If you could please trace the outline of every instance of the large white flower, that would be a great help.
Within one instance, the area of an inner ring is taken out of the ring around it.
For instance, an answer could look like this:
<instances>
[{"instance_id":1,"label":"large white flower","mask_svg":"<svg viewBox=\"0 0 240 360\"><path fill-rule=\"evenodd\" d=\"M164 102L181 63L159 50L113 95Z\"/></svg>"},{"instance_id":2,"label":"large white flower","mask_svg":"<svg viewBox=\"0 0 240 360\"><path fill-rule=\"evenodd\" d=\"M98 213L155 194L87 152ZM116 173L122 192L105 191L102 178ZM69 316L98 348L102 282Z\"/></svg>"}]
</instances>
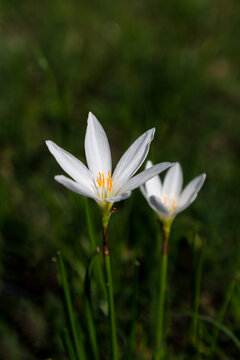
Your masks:
<instances>
[{"instance_id":1,"label":"large white flower","mask_svg":"<svg viewBox=\"0 0 240 360\"><path fill-rule=\"evenodd\" d=\"M202 174L192 180L182 191L183 177L182 171L181 167L179 163L175 163L168 171L165 176L163 184L159 176L154 177L150 180L140 187L142 193L148 202L152 209L158 213L160 219L164 222L170 222L174 219L177 214L185 209L194 201L206 178L206 174ZM154 166L151 161L147 161L146 165L146 169L150 169Z\"/></svg>"},{"instance_id":2,"label":"large white flower","mask_svg":"<svg viewBox=\"0 0 240 360\"><path fill-rule=\"evenodd\" d=\"M100 207L109 209L113 203L127 198L131 195L131 191L166 169L173 165L168 162L161 163L143 171L137 175L133 176L143 163L148 153L150 144L153 139L155 130L154 128L149 130L139 137L121 157L112 175L112 164L110 148L107 137L104 130L99 122L93 114L89 112L87 129L85 139L85 152L88 169L82 162L50 140L46 141L49 150L62 168L72 179L66 177L62 175L55 176L55 180L71 190L79 194L96 200Z\"/></svg>"}]
</instances>

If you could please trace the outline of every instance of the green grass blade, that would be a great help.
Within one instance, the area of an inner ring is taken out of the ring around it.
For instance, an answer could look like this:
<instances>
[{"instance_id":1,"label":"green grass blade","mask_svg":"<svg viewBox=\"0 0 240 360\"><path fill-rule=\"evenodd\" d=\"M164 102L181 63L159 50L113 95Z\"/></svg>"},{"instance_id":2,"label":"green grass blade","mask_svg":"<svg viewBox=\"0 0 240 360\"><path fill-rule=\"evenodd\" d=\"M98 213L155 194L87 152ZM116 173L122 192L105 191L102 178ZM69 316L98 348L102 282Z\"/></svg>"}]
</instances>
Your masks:
<instances>
[{"instance_id":1,"label":"green grass blade","mask_svg":"<svg viewBox=\"0 0 240 360\"><path fill-rule=\"evenodd\" d=\"M67 276L64 264L61 253L59 251L57 254L57 267L59 271L59 274L63 290L66 308L70 326L76 353L77 355L77 359L80 360L86 360L85 352L84 350L82 338L77 332L76 327L73 309L72 304L69 287L68 285Z\"/></svg>"},{"instance_id":2,"label":"green grass blade","mask_svg":"<svg viewBox=\"0 0 240 360\"><path fill-rule=\"evenodd\" d=\"M221 324L222 324L227 308L232 298L237 282L237 281L235 278L230 284L230 285L224 300L218 315L217 318L218 323ZM216 327L213 337L211 345L211 353L212 355L215 351L217 343L217 339L219 334L219 327Z\"/></svg>"},{"instance_id":3,"label":"green grass blade","mask_svg":"<svg viewBox=\"0 0 240 360\"><path fill-rule=\"evenodd\" d=\"M95 360L99 360L99 352L96 333L94 322L92 314L91 303L91 294L90 290L91 280L90 274L91 276L91 270L94 264L94 263L97 259L98 252L96 251L95 251L91 259L87 269L85 279L84 294L85 312L87 323L90 341L94 358Z\"/></svg>"},{"instance_id":4,"label":"green grass blade","mask_svg":"<svg viewBox=\"0 0 240 360\"><path fill-rule=\"evenodd\" d=\"M85 297L85 310L87 322L88 329L90 342L91 344L93 355L95 360L99 360L99 352L98 348L97 339L96 335L94 322L93 320L92 313L91 309L90 304L87 297Z\"/></svg>"},{"instance_id":5,"label":"green grass blade","mask_svg":"<svg viewBox=\"0 0 240 360\"><path fill-rule=\"evenodd\" d=\"M77 360L73 345L72 346L72 342L68 333L67 329L64 329L62 333L62 336L64 344L70 360Z\"/></svg>"},{"instance_id":6,"label":"green grass blade","mask_svg":"<svg viewBox=\"0 0 240 360\"><path fill-rule=\"evenodd\" d=\"M197 316L199 320L206 322L212 325L217 328L231 339L239 350L240 350L240 339L238 339L234 333L226 326L211 318L210 317L198 314ZM185 312L181 313L176 313L172 315L176 317L182 317L180 316L187 317L192 317L195 315L192 313Z\"/></svg>"}]
</instances>

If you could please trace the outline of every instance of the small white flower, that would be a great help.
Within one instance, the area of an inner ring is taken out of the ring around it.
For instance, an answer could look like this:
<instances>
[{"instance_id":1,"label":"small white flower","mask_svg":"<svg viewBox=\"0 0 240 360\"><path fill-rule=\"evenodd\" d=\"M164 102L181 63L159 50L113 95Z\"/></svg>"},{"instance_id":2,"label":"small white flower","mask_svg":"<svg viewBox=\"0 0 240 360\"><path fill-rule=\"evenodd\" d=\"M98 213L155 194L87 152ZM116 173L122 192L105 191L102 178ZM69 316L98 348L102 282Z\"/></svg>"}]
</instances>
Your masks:
<instances>
[{"instance_id":1,"label":"small white flower","mask_svg":"<svg viewBox=\"0 0 240 360\"><path fill-rule=\"evenodd\" d=\"M46 141L49 150L62 168L73 179L70 179L62 175L55 176L55 180L71 190L79 194L96 200L100 207L109 209L115 201L119 201L127 198L131 195L131 191L166 169L173 165L168 162L161 163L141 172L137 175L133 176L143 163L148 153L150 144L153 139L155 130L154 128L149 130L139 137L121 157L112 175L112 164L110 148L107 137L104 130L99 122L93 114L89 112L87 129L85 139L85 151L88 168L79 160L72 155L61 148L51 141Z\"/></svg>"},{"instance_id":2,"label":"small white flower","mask_svg":"<svg viewBox=\"0 0 240 360\"><path fill-rule=\"evenodd\" d=\"M158 213L160 219L164 222L170 222L174 219L177 214L185 209L194 201L206 178L206 174L202 174L195 178L187 185L182 192L183 176L181 167L179 163L175 163L168 171L165 176L163 183L161 181L160 177L157 176L148 181L140 187L142 193L148 202L152 209ZM151 161L147 161L146 169L150 169L153 165Z\"/></svg>"}]
</instances>

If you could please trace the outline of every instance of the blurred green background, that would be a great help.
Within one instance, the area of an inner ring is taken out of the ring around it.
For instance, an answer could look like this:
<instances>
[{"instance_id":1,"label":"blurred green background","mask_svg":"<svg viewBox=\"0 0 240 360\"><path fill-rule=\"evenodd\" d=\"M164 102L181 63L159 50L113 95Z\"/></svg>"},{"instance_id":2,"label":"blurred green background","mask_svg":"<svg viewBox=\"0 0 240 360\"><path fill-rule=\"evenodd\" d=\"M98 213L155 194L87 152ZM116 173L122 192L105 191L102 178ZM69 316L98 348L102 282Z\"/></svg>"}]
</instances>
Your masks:
<instances>
[{"instance_id":1,"label":"blurred green background","mask_svg":"<svg viewBox=\"0 0 240 360\"><path fill-rule=\"evenodd\" d=\"M111 2L106 0L82 1L30 1L0 0L0 160L0 274L1 278L0 317L0 358L4 360L67 359L59 334L66 322L53 258L59 249L63 252L72 281L72 292L75 297L74 287L83 292L84 275L91 253L86 223L83 198L67 190L53 180L53 175L63 173L43 142L49 138L84 161L84 140L88 111L93 111L108 134L114 165L130 144L147 129L156 126L156 133L149 156L154 162L179 161L183 167L185 183L204 171L207 179L194 204L175 219L170 244L168 302L168 313L172 313L172 326L168 333L169 359L193 359L188 340L190 319L176 315L191 309L193 263L192 240L196 233L205 245L200 303L200 313L215 318L231 282L235 278L240 266L239 178L240 46L240 3L234 0L132 1ZM133 285L133 264L136 258L140 261L140 295L138 301L137 353L150 360L153 337L154 300L158 283L159 257L161 234L154 215L139 190L135 190L131 198L119 204L119 209L112 217L110 224L110 241L120 342L123 355L129 331ZM110 359L108 341L108 322L98 302L97 286L93 287L97 330L103 344L101 358ZM240 338L240 287L236 286L223 323ZM239 351L229 337L220 333L217 359L239 359ZM101 247L100 217L96 203L89 201L96 236ZM211 326L201 323L202 353L212 330ZM78 314L85 314L80 296L74 300ZM88 342L87 333L84 340L87 347ZM82 325L85 333L84 315Z\"/></svg>"}]
</instances>

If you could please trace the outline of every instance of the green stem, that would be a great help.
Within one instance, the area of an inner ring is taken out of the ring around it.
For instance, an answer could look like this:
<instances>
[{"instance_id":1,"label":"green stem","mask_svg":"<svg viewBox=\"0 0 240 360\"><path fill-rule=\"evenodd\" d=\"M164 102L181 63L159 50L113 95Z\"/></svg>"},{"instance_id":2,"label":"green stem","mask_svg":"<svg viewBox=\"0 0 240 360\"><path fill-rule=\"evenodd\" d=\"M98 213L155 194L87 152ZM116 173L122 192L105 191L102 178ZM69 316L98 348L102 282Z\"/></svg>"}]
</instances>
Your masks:
<instances>
[{"instance_id":1,"label":"green stem","mask_svg":"<svg viewBox=\"0 0 240 360\"><path fill-rule=\"evenodd\" d=\"M106 285L108 297L109 320L110 330L111 335L112 355L112 360L118 360L118 346L117 342L116 325L115 315L113 290L112 275L111 271L110 254L108 244L108 231L109 215L105 216L103 216L103 249L105 265L106 277Z\"/></svg>"},{"instance_id":2,"label":"green stem","mask_svg":"<svg viewBox=\"0 0 240 360\"><path fill-rule=\"evenodd\" d=\"M192 340L193 344L196 344L197 340L198 320L198 313L200 296L200 292L202 273L202 269L204 250L204 244L201 245L200 254L196 254L198 247L196 242L197 240L197 235L195 235L194 242L194 250L195 266L194 287L193 308L192 328L191 332L192 336Z\"/></svg>"},{"instance_id":3,"label":"green stem","mask_svg":"<svg viewBox=\"0 0 240 360\"><path fill-rule=\"evenodd\" d=\"M72 334L74 344L78 360L85 360L86 358L81 335L80 337L79 335L78 337L75 321L72 304L69 287L68 284L66 272L63 260L60 252L58 252L57 257L57 264L61 281L62 286L65 300L66 308L68 316Z\"/></svg>"},{"instance_id":4,"label":"green stem","mask_svg":"<svg viewBox=\"0 0 240 360\"><path fill-rule=\"evenodd\" d=\"M93 225L91 219L88 201L88 199L84 197L84 202L86 218L88 231L90 241L91 249L92 252L95 252L97 247L94 232ZM99 257L96 257L96 258L93 265L95 278L96 278L100 286L105 299L107 302L107 293L105 285L104 276Z\"/></svg>"},{"instance_id":5,"label":"green stem","mask_svg":"<svg viewBox=\"0 0 240 360\"><path fill-rule=\"evenodd\" d=\"M162 256L161 263L160 286L158 300L157 318L156 335L156 345L155 360L159 360L162 358L163 350L162 352L163 346L163 328L164 312L164 308L166 289L167 272L168 252L168 243L170 232L170 225L168 224L162 224L163 237Z\"/></svg>"}]
</instances>

